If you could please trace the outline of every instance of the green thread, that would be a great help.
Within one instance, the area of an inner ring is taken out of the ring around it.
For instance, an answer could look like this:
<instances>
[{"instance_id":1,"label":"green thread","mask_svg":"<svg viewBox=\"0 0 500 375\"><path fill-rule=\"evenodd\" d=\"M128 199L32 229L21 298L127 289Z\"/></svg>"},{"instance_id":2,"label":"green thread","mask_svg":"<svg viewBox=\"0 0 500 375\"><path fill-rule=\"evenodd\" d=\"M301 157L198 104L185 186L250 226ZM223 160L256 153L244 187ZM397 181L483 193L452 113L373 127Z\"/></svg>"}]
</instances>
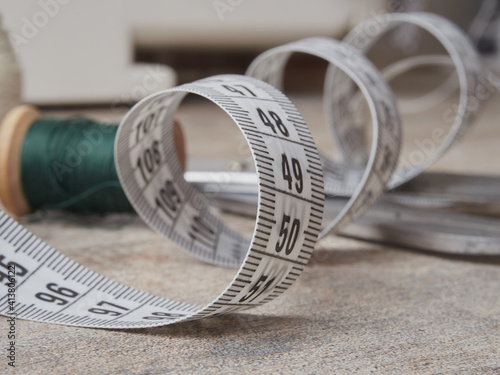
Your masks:
<instances>
[{"instance_id":1,"label":"green thread","mask_svg":"<svg viewBox=\"0 0 500 375\"><path fill-rule=\"evenodd\" d=\"M64 209L69 211L102 213L111 212L134 212L120 185L114 162L114 142L117 130L117 125L101 124L85 118L76 117L66 120L44 118L36 120L29 129L23 144L21 156L21 176L24 194L29 204L34 210L43 209Z\"/></svg>"}]
</instances>

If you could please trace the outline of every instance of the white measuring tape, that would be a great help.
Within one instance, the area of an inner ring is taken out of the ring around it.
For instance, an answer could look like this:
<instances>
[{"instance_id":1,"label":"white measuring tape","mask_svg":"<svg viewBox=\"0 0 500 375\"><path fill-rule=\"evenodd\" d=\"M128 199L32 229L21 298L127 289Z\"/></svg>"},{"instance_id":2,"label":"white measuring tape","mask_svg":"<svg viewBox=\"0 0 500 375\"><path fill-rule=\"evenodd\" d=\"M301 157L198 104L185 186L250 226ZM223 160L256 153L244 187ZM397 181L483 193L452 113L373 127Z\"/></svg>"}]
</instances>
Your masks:
<instances>
[{"instance_id":1,"label":"white measuring tape","mask_svg":"<svg viewBox=\"0 0 500 375\"><path fill-rule=\"evenodd\" d=\"M448 53L457 71L460 90L460 97L458 105L454 110L454 118L450 129L445 139L427 159L416 165L396 169L387 187L391 189L401 185L421 173L436 161L451 147L453 143L467 132L474 121L480 109L482 102L478 97L484 96L484 86L487 82L484 76L485 70L476 51L463 32L451 22L439 16L428 13L396 13L379 16L362 23L355 28L345 37L344 42L362 52L368 52L379 39L388 31L401 24L409 24L417 26L427 31L441 43ZM354 126L352 121L343 121L339 119L334 107L327 104L336 101L334 90L344 87L349 88L349 84L338 71L335 66L331 65L327 73L325 83L325 108L328 112L329 124L335 135L345 157L360 160L364 159L364 147L358 147L364 144L364 134L365 128L358 128Z\"/></svg>"},{"instance_id":2,"label":"white measuring tape","mask_svg":"<svg viewBox=\"0 0 500 375\"><path fill-rule=\"evenodd\" d=\"M321 233L320 238L333 230L338 230L362 215L381 194L384 190L398 187L421 173L441 157L470 127L479 112L487 86L492 86L486 75L478 54L463 32L451 22L437 15L426 13L399 13L379 16L362 23L350 32L342 43L324 38L312 38L271 49L256 58L246 73L281 87L286 65L293 52L307 53L324 59L330 62L324 85L324 106L328 123L344 157L344 164L336 163L323 156L322 160L325 176L325 190L327 194L352 197L343 213L356 202L360 205L349 213L355 217L344 217L342 213ZM446 49L450 57L441 56L425 61L414 58L404 64L402 70L398 63L388 69L389 79L419 65L452 65L456 68L460 90L459 104L453 110L453 123L445 139L427 159L414 165L397 168L391 176L386 175L397 163L398 147L394 147L393 141L400 142L400 122L393 95L385 82L367 60L353 51L366 52L388 31L403 23L419 26L434 36ZM357 127L350 109L351 100L359 102L358 89L366 99L372 119L373 136L370 154L366 154L365 143L366 127ZM389 168L377 171L376 165ZM403 201L414 201L406 197ZM375 174L370 180L369 173ZM427 203L438 203L433 200Z\"/></svg>"},{"instance_id":3,"label":"white measuring tape","mask_svg":"<svg viewBox=\"0 0 500 375\"><path fill-rule=\"evenodd\" d=\"M279 86L290 54L297 52L310 54L327 60L332 66L325 83L325 98L335 134L342 142L346 162L343 166L320 157L305 122L290 100L272 86L252 77L229 75L212 77L155 94L139 102L122 121L116 139L115 154L118 173L126 194L140 216L153 228L191 254L207 262L240 268L230 285L208 306L198 306L169 300L136 290L106 278L78 264L50 247L0 210L0 282L3 286L0 296L0 313L26 319L87 327L122 328L158 326L251 308L269 302L287 289L306 266L321 230L324 204L323 172L327 180L328 192L349 194L351 198L338 217L323 230L321 236L356 219L371 206L387 186L399 184L429 164L393 175L400 148L400 120L392 92L375 68L354 48L326 38L311 38L272 49L258 57L250 67L248 74ZM234 121L242 132L251 150L258 178L259 196L256 222L252 240L232 230L210 212L208 199L185 181L173 142L173 117L183 98L190 93L204 97L223 109ZM457 30L428 15L388 15L388 24L406 22L418 24L430 31L444 44L457 67L462 91L457 119L439 153L443 152L466 127L476 112L469 102L481 73L476 54ZM356 93L353 81L368 102L372 118L373 140L369 155L364 154L361 129L349 127L348 100ZM355 37L363 32L361 27L346 39L360 49ZM365 160L367 166L361 171L358 163Z\"/></svg>"},{"instance_id":4,"label":"white measuring tape","mask_svg":"<svg viewBox=\"0 0 500 375\"><path fill-rule=\"evenodd\" d=\"M315 144L301 116L292 103L276 89L261 81L246 76L216 76L155 94L139 102L124 118L117 134L115 152L119 176L125 191L140 216L153 228L193 255L211 263L240 267L234 279L224 292L211 303L204 307L168 300L139 291L110 280L74 262L38 239L2 212L0 218L0 274L2 285L8 285L11 277L15 282L15 303L9 304L9 293L3 295L0 301L2 315L14 311L19 318L90 327L123 328L155 326L246 309L266 303L284 292L300 274L310 258L321 227L324 199L322 170ZM173 117L181 101L189 92L206 98L222 108L240 128L252 152L259 181L259 206L253 238L249 240L230 229L209 211L207 199L184 181L182 169L176 155L173 139ZM17 275L8 275L14 268Z\"/></svg>"},{"instance_id":5,"label":"white measuring tape","mask_svg":"<svg viewBox=\"0 0 500 375\"><path fill-rule=\"evenodd\" d=\"M332 194L343 194L352 196L342 212L322 232L320 236L324 236L333 230L337 230L361 216L383 192L388 181L392 174L398 159L401 140L401 129L399 116L392 92L375 67L357 51L347 45L328 38L310 38L271 49L258 56L249 67L247 74L267 81L277 87L281 87L286 64L293 53L306 53L323 59L343 71L347 80L352 80L359 88L368 102L372 118L373 138L370 155L364 171L360 171L348 164L344 165L334 163L323 156L322 161L325 175L325 192ZM345 93L344 88L350 88L350 84L341 84L332 88L331 112L336 118L335 123L348 123L345 119L347 115L346 106L347 99L355 93ZM340 130L344 135L345 139L349 140L348 127ZM353 148L358 149L364 146L360 144Z\"/></svg>"}]
</instances>

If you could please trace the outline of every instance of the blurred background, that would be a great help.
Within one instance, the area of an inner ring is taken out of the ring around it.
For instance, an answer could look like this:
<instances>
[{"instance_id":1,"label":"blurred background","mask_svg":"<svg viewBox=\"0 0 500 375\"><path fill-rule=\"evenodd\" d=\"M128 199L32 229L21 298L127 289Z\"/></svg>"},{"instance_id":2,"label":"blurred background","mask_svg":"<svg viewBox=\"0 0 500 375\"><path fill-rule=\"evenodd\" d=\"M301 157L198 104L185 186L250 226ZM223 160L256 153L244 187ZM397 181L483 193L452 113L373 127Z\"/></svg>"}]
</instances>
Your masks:
<instances>
[{"instance_id":1,"label":"blurred background","mask_svg":"<svg viewBox=\"0 0 500 375\"><path fill-rule=\"evenodd\" d=\"M388 12L427 11L444 15L458 24L469 34L491 67L500 69L500 59L497 54L499 37L498 0L348 0L307 0L194 0L187 2L168 0L119 1L75 0L1 0L0 11L3 25L15 50L22 74L22 97L25 102L46 106L104 104L135 101L148 94L177 84L220 73L244 73L252 59L268 48L309 36L325 36L340 39L352 28L365 19ZM441 47L417 29L406 27L388 34L373 59L380 66L399 57L435 51ZM300 56L292 59L287 74L296 78L289 83L288 90L306 90L322 85L324 64L316 59Z\"/></svg>"}]
</instances>

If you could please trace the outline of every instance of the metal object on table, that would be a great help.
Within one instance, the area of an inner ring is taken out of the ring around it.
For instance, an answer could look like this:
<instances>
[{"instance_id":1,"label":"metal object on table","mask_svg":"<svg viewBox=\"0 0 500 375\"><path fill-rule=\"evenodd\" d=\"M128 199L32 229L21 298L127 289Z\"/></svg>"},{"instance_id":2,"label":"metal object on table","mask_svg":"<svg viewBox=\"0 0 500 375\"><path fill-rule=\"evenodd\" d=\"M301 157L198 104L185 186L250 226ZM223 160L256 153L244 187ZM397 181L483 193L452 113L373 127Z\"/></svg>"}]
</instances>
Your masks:
<instances>
[{"instance_id":1,"label":"metal object on table","mask_svg":"<svg viewBox=\"0 0 500 375\"><path fill-rule=\"evenodd\" d=\"M476 213L482 212L491 213L491 207L500 207L500 193L496 193L495 187L500 186L500 179L493 177L478 177L432 173L425 173L394 192L388 193L361 218L340 231L339 235L374 242L438 252L469 255L500 255L500 219L490 218L439 209L440 207L469 209ZM215 206L227 212L251 216L255 215L258 197L257 180L253 172L213 172L193 171L185 173L185 179L210 197ZM325 204L325 220L332 218L345 206L348 198L327 196ZM396 201L412 204L402 204Z\"/></svg>"},{"instance_id":2,"label":"metal object on table","mask_svg":"<svg viewBox=\"0 0 500 375\"><path fill-rule=\"evenodd\" d=\"M479 176L443 173L424 173L407 183L385 195L384 198L393 202L402 203L407 205L425 208L445 208L453 211L479 215L500 217L500 178L491 176Z\"/></svg>"}]
</instances>

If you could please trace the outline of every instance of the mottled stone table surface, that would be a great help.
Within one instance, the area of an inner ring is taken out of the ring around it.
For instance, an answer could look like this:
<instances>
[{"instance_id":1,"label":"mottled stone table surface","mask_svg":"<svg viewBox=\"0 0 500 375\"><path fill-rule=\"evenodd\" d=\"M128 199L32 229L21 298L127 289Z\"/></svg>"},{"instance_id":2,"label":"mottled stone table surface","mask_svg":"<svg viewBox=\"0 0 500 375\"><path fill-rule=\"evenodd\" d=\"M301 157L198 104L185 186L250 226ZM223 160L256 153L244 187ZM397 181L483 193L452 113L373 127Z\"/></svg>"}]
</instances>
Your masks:
<instances>
[{"instance_id":1,"label":"mottled stone table surface","mask_svg":"<svg viewBox=\"0 0 500 375\"><path fill-rule=\"evenodd\" d=\"M338 237L330 236L319 244L311 262L297 282L277 300L265 306L246 312L159 328L131 330L107 330L72 327L18 320L17 362L16 374L144 374L187 373L290 373L430 374L449 373L474 374L500 374L500 257L463 257L394 248ZM65 254L98 272L127 284L158 295L189 302L206 303L219 294L233 277L236 270L207 265L191 257L151 230L137 218L123 217L83 219L52 214L42 220L22 221L29 229ZM500 174L500 109L498 97L492 97L472 132L432 168L437 171ZM191 157L243 157L242 138L224 115L205 103L190 101L183 106L179 115L188 141L188 152ZM433 127L444 126L443 113L452 104L448 101L424 115L405 115L406 142L412 144L414 138L424 139ZM295 99L321 146L328 147L323 123L320 98L312 96ZM254 225L251 219L232 217L230 223L250 234ZM116 120L122 114L104 110L85 111L96 118ZM5 346L7 327L6 319L1 317L0 342ZM4 374L7 370L7 358L3 353L0 365ZM124 223L117 229L112 226L117 223Z\"/></svg>"}]
</instances>

